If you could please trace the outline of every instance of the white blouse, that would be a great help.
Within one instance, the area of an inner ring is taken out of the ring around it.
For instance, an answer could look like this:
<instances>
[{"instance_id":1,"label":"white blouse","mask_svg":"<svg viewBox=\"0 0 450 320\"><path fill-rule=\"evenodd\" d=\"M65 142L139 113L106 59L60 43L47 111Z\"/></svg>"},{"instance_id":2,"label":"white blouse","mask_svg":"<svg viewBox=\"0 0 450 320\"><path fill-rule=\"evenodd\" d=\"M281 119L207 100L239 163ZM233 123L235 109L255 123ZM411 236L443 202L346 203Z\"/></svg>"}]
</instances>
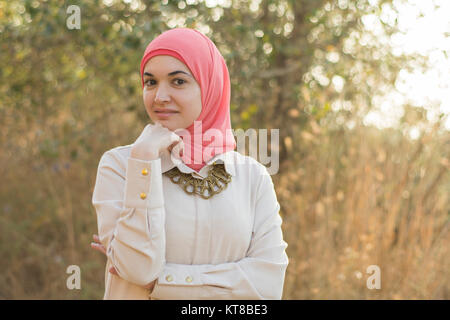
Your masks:
<instances>
[{"instance_id":1,"label":"white blouse","mask_svg":"<svg viewBox=\"0 0 450 320\"><path fill-rule=\"evenodd\" d=\"M158 160L145 161L129 157L132 145L115 147L104 153L99 163L92 201L97 214L98 230L100 240L107 250L107 262L105 272L105 299L281 299L288 258L285 251L287 244L283 239L278 203L272 180L265 167L254 159L234 151L226 152L215 157L197 173L182 162L177 164L179 170L199 178L205 178L213 162L225 163L225 170L233 177L226 189L206 200L196 195L187 195L179 185L172 183L169 178L162 174L175 166L167 150ZM152 293L143 287L156 279ZM119 276L109 273L110 266L115 266Z\"/></svg>"}]
</instances>

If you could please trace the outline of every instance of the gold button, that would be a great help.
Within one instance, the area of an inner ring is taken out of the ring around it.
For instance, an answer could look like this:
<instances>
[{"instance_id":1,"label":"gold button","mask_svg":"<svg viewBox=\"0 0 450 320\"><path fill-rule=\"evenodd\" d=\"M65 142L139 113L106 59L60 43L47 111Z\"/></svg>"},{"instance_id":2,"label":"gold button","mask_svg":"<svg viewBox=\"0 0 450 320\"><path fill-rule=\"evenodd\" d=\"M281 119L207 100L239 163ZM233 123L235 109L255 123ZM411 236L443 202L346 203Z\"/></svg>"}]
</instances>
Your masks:
<instances>
[{"instance_id":1,"label":"gold button","mask_svg":"<svg viewBox=\"0 0 450 320\"><path fill-rule=\"evenodd\" d=\"M146 169L145 167L142 171L142 175L146 176L148 173L147 167Z\"/></svg>"},{"instance_id":2,"label":"gold button","mask_svg":"<svg viewBox=\"0 0 450 320\"><path fill-rule=\"evenodd\" d=\"M171 275L167 275L165 279L166 279L166 281L170 282L174 279L173 278Z\"/></svg>"},{"instance_id":3,"label":"gold button","mask_svg":"<svg viewBox=\"0 0 450 320\"><path fill-rule=\"evenodd\" d=\"M191 279L193 278L189 276L187 277L186 277L185 281L189 283L191 283L193 279Z\"/></svg>"},{"instance_id":4,"label":"gold button","mask_svg":"<svg viewBox=\"0 0 450 320\"><path fill-rule=\"evenodd\" d=\"M140 196L141 199L145 199L146 198L146 194L145 193L141 193Z\"/></svg>"}]
</instances>

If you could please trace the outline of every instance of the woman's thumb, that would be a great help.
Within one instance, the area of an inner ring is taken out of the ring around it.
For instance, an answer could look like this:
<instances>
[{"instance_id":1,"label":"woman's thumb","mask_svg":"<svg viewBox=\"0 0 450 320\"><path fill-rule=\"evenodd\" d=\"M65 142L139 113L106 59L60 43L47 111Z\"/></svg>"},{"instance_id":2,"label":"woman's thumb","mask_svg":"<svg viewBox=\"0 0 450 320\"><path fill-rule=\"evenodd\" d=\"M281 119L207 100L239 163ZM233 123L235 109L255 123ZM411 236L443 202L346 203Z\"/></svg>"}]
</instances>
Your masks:
<instances>
[{"instance_id":1,"label":"woman's thumb","mask_svg":"<svg viewBox=\"0 0 450 320\"><path fill-rule=\"evenodd\" d=\"M180 141L177 141L173 143L170 147L169 151L171 151L171 154L177 158L180 158L183 154L184 149L184 145L183 140L180 139Z\"/></svg>"}]
</instances>

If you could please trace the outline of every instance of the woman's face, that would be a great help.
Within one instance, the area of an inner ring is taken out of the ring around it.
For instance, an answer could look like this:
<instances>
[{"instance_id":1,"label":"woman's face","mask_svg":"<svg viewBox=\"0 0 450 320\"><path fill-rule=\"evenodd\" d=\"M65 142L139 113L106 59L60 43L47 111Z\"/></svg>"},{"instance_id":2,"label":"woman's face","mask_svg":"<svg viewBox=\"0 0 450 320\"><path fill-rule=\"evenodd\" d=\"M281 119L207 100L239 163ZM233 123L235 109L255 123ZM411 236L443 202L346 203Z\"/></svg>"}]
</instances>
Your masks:
<instances>
[{"instance_id":1,"label":"woman's face","mask_svg":"<svg viewBox=\"0 0 450 320\"><path fill-rule=\"evenodd\" d=\"M144 78L143 99L146 111L154 123L158 122L163 126L172 131L189 127L198 117L202 110L200 86L186 65L179 60L171 56L163 55L159 55L150 59L146 64L144 68Z\"/></svg>"}]
</instances>

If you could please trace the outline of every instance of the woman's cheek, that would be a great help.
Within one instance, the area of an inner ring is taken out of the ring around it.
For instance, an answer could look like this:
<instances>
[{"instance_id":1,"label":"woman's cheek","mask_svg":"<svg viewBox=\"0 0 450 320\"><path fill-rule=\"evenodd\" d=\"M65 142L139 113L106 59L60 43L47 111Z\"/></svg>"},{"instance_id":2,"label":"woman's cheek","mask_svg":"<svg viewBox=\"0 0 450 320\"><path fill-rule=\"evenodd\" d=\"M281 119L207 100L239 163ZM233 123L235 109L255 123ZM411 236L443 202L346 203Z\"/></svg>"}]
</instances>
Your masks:
<instances>
[{"instance_id":1,"label":"woman's cheek","mask_svg":"<svg viewBox=\"0 0 450 320\"><path fill-rule=\"evenodd\" d=\"M153 101L150 96L150 95L147 94L147 95L144 94L143 100L145 109L149 117L152 118L151 110L152 108L152 101Z\"/></svg>"},{"instance_id":2,"label":"woman's cheek","mask_svg":"<svg viewBox=\"0 0 450 320\"><path fill-rule=\"evenodd\" d=\"M147 92L144 91L144 95L143 97L144 103L146 107L151 107L151 103L152 99L151 98L151 94Z\"/></svg>"}]
</instances>

